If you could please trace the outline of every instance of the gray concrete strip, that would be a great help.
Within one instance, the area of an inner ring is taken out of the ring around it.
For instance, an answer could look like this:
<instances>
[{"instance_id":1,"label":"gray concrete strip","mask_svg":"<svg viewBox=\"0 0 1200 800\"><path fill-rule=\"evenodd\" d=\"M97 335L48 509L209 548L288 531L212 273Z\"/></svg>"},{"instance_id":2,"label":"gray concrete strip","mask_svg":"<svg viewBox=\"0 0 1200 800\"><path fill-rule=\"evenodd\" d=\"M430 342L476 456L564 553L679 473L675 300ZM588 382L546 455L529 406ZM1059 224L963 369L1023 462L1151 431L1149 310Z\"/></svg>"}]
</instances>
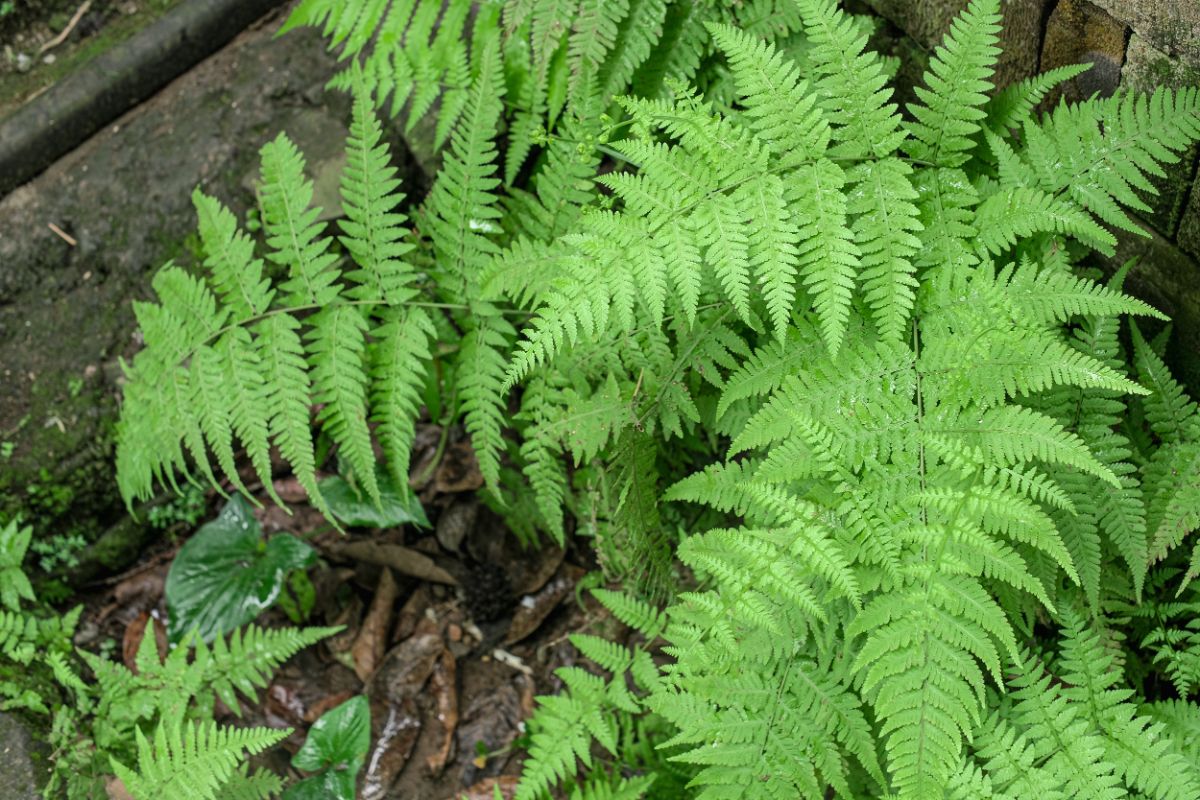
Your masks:
<instances>
[{"instance_id":1,"label":"gray concrete strip","mask_svg":"<svg viewBox=\"0 0 1200 800\"><path fill-rule=\"evenodd\" d=\"M281 4L282 0L187 0L136 35L133 39L109 50L0 121L0 196L35 176L110 122L218 49L261 16Z\"/></svg>"}]
</instances>

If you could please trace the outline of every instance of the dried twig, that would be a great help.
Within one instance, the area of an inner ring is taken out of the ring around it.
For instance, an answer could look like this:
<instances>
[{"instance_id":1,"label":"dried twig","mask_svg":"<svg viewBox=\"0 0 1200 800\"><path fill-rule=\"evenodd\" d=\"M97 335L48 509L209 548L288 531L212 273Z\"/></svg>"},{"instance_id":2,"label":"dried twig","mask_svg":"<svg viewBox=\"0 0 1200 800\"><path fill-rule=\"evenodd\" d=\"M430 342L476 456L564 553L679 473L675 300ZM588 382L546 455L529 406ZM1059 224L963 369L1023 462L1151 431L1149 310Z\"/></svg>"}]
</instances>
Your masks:
<instances>
[{"instance_id":1,"label":"dried twig","mask_svg":"<svg viewBox=\"0 0 1200 800\"><path fill-rule=\"evenodd\" d=\"M37 53L41 55L63 43L90 8L91 6L91 0L86 0L82 4L76 11L66 26L57 36L43 44Z\"/></svg>"},{"instance_id":2,"label":"dried twig","mask_svg":"<svg viewBox=\"0 0 1200 800\"><path fill-rule=\"evenodd\" d=\"M48 223L48 228L72 247L78 246L77 240L68 234L53 222Z\"/></svg>"}]
</instances>

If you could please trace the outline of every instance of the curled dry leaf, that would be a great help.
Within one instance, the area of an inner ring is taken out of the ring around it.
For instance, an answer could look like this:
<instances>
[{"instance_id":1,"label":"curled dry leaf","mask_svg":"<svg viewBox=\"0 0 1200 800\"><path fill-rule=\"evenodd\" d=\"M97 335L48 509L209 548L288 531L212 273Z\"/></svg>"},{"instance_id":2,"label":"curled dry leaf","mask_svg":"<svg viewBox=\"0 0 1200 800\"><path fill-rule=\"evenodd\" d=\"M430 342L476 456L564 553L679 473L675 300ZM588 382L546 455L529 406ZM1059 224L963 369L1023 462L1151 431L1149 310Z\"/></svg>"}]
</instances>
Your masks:
<instances>
[{"instance_id":1,"label":"curled dry leaf","mask_svg":"<svg viewBox=\"0 0 1200 800\"><path fill-rule=\"evenodd\" d=\"M436 526L436 537L441 546L451 552L457 552L470 531L474 528L479 515L479 502L473 495L456 500L439 515Z\"/></svg>"},{"instance_id":2,"label":"curled dry leaf","mask_svg":"<svg viewBox=\"0 0 1200 800\"><path fill-rule=\"evenodd\" d=\"M582 573L579 568L569 565L562 565L552 580L547 583L536 593L524 595L519 602L504 642L509 645L518 642L530 635L539 627L564 598L568 596Z\"/></svg>"},{"instance_id":3,"label":"curled dry leaf","mask_svg":"<svg viewBox=\"0 0 1200 800\"><path fill-rule=\"evenodd\" d=\"M396 616L395 626L391 638L392 643L396 643L408 638L413 634L424 614L424 610L432 604L428 588L424 583L416 588L405 602Z\"/></svg>"},{"instance_id":4,"label":"curled dry leaf","mask_svg":"<svg viewBox=\"0 0 1200 800\"><path fill-rule=\"evenodd\" d=\"M432 775L437 776L443 771L452 751L458 719L457 671L455 658L449 650L445 650L434 667L430 680L430 691L434 696L436 704L436 728L440 728L442 739L435 752L428 756L427 764Z\"/></svg>"},{"instance_id":5,"label":"curled dry leaf","mask_svg":"<svg viewBox=\"0 0 1200 800\"><path fill-rule=\"evenodd\" d=\"M352 649L354 669L360 680L366 681L379 665L387 648L387 635L391 626L398 589L390 569L385 567L381 573L371 605L364 619Z\"/></svg>"},{"instance_id":6,"label":"curled dry leaf","mask_svg":"<svg viewBox=\"0 0 1200 800\"><path fill-rule=\"evenodd\" d=\"M146 631L147 626L152 623L153 631L160 659L165 659L168 652L168 643L166 627L159 619L152 617L150 613L144 611L135 618L125 629L122 644L122 655L124 664L133 672L137 674L136 656Z\"/></svg>"},{"instance_id":7,"label":"curled dry leaf","mask_svg":"<svg viewBox=\"0 0 1200 800\"><path fill-rule=\"evenodd\" d=\"M465 440L452 445L447 448L434 476L433 489L435 493L451 493L475 491L483 486L484 482L474 450L469 441Z\"/></svg>"},{"instance_id":8,"label":"curled dry leaf","mask_svg":"<svg viewBox=\"0 0 1200 800\"><path fill-rule=\"evenodd\" d=\"M421 731L422 723L416 700L445 648L441 636L435 632L415 634L390 651L370 681L368 692L371 701L372 743L364 771L360 797L364 800L382 800L409 759Z\"/></svg>"},{"instance_id":9,"label":"curled dry leaf","mask_svg":"<svg viewBox=\"0 0 1200 800\"><path fill-rule=\"evenodd\" d=\"M401 574L432 582L450 585L457 585L458 581L445 570L438 566L430 557L410 548L395 544L377 542L369 540L360 540L335 547L334 552L341 557L389 567Z\"/></svg>"},{"instance_id":10,"label":"curled dry leaf","mask_svg":"<svg viewBox=\"0 0 1200 800\"><path fill-rule=\"evenodd\" d=\"M496 786L500 788L501 796L506 800L511 800L515 795L519 780L517 776L503 775L493 778L487 778L476 783L461 793L458 793L444 800L494 800Z\"/></svg>"}]
</instances>

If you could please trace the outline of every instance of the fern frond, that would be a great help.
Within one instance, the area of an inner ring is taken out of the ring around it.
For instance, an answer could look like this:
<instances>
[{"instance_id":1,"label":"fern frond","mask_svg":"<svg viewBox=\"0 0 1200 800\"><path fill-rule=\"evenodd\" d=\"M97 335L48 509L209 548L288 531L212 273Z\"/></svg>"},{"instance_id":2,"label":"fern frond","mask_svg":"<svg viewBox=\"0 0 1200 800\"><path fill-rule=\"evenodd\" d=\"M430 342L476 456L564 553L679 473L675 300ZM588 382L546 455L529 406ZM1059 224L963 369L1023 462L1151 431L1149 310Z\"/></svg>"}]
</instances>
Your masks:
<instances>
[{"instance_id":1,"label":"fern frond","mask_svg":"<svg viewBox=\"0 0 1200 800\"><path fill-rule=\"evenodd\" d=\"M31 601L35 600L33 588L25 573L22 565L32 539L32 527L19 524L19 519L13 518L0 527L0 603L11 612L19 613L22 600Z\"/></svg>"},{"instance_id":2,"label":"fern frond","mask_svg":"<svg viewBox=\"0 0 1200 800\"><path fill-rule=\"evenodd\" d=\"M273 249L267 258L287 268L290 278L279 287L288 305L323 309L338 297L337 280L340 272L333 266L337 257L329 251L330 237L323 235L323 226L317 222L321 209L310 207L313 194L313 183L304 176L305 161L301 153L286 135L282 134L261 149L262 169L260 196L267 242Z\"/></svg>"},{"instance_id":3,"label":"fern frond","mask_svg":"<svg viewBox=\"0 0 1200 800\"><path fill-rule=\"evenodd\" d=\"M266 728L235 729L219 727L215 722L203 723L163 722L155 729L153 743L139 729L135 730L137 741L137 772L114 759L112 766L128 792L137 800L183 800L188 797L200 800L214 800L223 784L232 776L244 754L254 755L281 741L291 731Z\"/></svg>"},{"instance_id":4,"label":"fern frond","mask_svg":"<svg viewBox=\"0 0 1200 800\"><path fill-rule=\"evenodd\" d=\"M252 699L256 697L257 689L265 687L270 676L277 667L301 650L336 633L338 628L297 628L265 629L250 625L230 633L227 640L223 637L217 637L210 646L199 640L195 642L195 663L202 676L202 681L234 714L241 714L238 693Z\"/></svg>"},{"instance_id":5,"label":"fern frond","mask_svg":"<svg viewBox=\"0 0 1200 800\"><path fill-rule=\"evenodd\" d=\"M987 92L993 87L990 79L999 55L999 0L973 0L952 23L949 31L931 58L923 79L925 86L914 87L920 103L908 107L915 120L907 126L911 137L904 146L910 157L928 162L935 167L958 168L967 162L982 120L986 117Z\"/></svg>"},{"instance_id":6,"label":"fern frond","mask_svg":"<svg viewBox=\"0 0 1200 800\"><path fill-rule=\"evenodd\" d=\"M905 133L901 128L896 103L890 103L891 91L886 88L887 79L882 62L875 53L864 53L868 36L852 19L838 8L835 0L798 0L797 4L804 22L805 31L812 48L808 55L809 61L818 78L817 86L823 97L823 107L831 124L833 140L837 143L830 151L831 156L855 158L865 156L884 157L890 154L904 141Z\"/></svg>"}]
</instances>

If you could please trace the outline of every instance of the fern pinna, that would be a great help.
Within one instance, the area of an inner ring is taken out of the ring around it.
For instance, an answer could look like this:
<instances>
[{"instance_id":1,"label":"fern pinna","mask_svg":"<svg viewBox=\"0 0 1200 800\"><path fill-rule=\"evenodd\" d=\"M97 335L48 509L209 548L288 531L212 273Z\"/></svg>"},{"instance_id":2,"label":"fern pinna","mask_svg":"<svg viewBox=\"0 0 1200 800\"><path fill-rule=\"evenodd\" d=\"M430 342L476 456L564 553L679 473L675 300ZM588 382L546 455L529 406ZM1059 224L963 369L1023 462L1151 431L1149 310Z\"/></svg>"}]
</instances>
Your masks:
<instances>
[{"instance_id":1,"label":"fern pinna","mask_svg":"<svg viewBox=\"0 0 1200 800\"><path fill-rule=\"evenodd\" d=\"M494 494L509 503L514 528L592 532L609 577L624 578L633 595L599 592L603 604L637 635L629 644L577 636L576 647L607 676L567 667L562 695L544 700L533 720L520 800L544 797L559 783L579 797L654 795L663 786L691 798L1196 797L1194 630L1183 619L1200 558L1184 546L1200 521L1196 410L1130 316L1156 323L1163 315L1122 291L1125 268L1105 283L1077 265L1089 249L1111 254L1156 177L1200 136L1200 90L1115 95L1036 112L1046 93L1081 70L1065 67L991 94L998 49L999 0L972 0L934 53L913 106L899 110L887 82L897 66L866 49L873 25L825 0L775 0L734 4L515 0L466 13L467 3L307 0L295 19L322 26L352 63L340 82L357 88L339 258L316 222L298 154L284 138L265 147L262 200L269 255L288 275L269 279L250 242L215 201L199 198L208 280L169 267L155 283L161 303L138 308L148 346L132 364L120 439L121 487L133 499L189 469L239 488L235 439L267 487L274 443L318 504L309 408L367 494L375 493L372 438L401 485L427 370L443 391L441 423L464 422ZM437 107L433 138L445 142L441 172L408 232L372 108L388 100L414 125ZM1161 674L1173 680L1179 697L1134 698Z\"/></svg>"}]
</instances>

